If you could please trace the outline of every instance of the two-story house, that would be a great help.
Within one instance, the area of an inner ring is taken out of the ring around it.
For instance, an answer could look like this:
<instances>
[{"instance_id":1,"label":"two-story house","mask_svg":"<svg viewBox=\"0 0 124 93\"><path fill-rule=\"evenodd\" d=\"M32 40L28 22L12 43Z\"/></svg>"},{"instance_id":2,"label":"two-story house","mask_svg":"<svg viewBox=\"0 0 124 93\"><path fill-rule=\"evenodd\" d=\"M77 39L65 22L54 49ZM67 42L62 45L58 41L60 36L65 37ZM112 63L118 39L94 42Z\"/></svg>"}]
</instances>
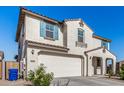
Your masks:
<instances>
[{"instance_id":1,"label":"two-story house","mask_svg":"<svg viewBox=\"0 0 124 93\"><path fill-rule=\"evenodd\" d=\"M53 72L55 77L59 77L80 76L88 76L99 75L103 75L107 74L107 61L110 60L112 61L112 69L115 74L115 68L116 56L110 52L110 44L111 40L95 35L93 31L87 25L82 19L65 19L65 20L61 22L57 20L50 18L23 8L21 8L20 11L18 24L16 36L16 40L18 43L18 60L20 63L20 71L24 73L25 76L27 76L29 70L35 70L41 63L45 65L47 68L46 67L47 72Z\"/></svg>"}]
</instances>

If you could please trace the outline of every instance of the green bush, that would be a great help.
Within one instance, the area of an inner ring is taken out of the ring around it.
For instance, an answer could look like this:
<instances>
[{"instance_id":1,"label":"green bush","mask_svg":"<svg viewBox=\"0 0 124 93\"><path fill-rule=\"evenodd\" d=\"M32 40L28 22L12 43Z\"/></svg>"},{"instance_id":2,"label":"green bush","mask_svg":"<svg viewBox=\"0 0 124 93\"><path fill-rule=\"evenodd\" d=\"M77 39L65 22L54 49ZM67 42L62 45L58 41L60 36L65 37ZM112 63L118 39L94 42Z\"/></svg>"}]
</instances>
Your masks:
<instances>
[{"instance_id":1,"label":"green bush","mask_svg":"<svg viewBox=\"0 0 124 93\"><path fill-rule=\"evenodd\" d=\"M108 73L109 77L110 79L113 74L113 72L111 68L110 67Z\"/></svg>"},{"instance_id":2,"label":"green bush","mask_svg":"<svg viewBox=\"0 0 124 93\"><path fill-rule=\"evenodd\" d=\"M124 79L124 65L122 65L120 72L120 77L123 81Z\"/></svg>"},{"instance_id":3,"label":"green bush","mask_svg":"<svg viewBox=\"0 0 124 93\"><path fill-rule=\"evenodd\" d=\"M32 71L29 71L28 78L28 80L32 82L33 85L38 86L49 86L51 82L53 79L53 73L52 72L50 73L46 73L45 69L46 67L42 64L38 67L39 68L34 71L30 70Z\"/></svg>"}]
</instances>

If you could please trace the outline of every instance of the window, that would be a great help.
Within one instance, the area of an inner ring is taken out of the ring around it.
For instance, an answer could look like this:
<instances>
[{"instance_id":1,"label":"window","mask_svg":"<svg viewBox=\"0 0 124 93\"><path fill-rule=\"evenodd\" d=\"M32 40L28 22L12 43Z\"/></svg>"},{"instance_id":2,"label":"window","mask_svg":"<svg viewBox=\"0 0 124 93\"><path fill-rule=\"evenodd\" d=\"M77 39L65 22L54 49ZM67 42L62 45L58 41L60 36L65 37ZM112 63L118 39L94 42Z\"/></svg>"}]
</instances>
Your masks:
<instances>
[{"instance_id":1,"label":"window","mask_svg":"<svg viewBox=\"0 0 124 93\"><path fill-rule=\"evenodd\" d=\"M83 42L83 30L82 29L78 29L78 42Z\"/></svg>"},{"instance_id":2,"label":"window","mask_svg":"<svg viewBox=\"0 0 124 93\"><path fill-rule=\"evenodd\" d=\"M50 24L46 24L46 37L51 38L53 38L54 32L54 26Z\"/></svg>"},{"instance_id":3,"label":"window","mask_svg":"<svg viewBox=\"0 0 124 93\"><path fill-rule=\"evenodd\" d=\"M108 50L108 42L102 41L101 47L102 46L103 46L107 48Z\"/></svg>"},{"instance_id":4,"label":"window","mask_svg":"<svg viewBox=\"0 0 124 93\"><path fill-rule=\"evenodd\" d=\"M47 23L43 21L41 21L40 24L40 36L51 40L58 40L58 28L59 30L58 25L54 25L49 23Z\"/></svg>"}]
</instances>

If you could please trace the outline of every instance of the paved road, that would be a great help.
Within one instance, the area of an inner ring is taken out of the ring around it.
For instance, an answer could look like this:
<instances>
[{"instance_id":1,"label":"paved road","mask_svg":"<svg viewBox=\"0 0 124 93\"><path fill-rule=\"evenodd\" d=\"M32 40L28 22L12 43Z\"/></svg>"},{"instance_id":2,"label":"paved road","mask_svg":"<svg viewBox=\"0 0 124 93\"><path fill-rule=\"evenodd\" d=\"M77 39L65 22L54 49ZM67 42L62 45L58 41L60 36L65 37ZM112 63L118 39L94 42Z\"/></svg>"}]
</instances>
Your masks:
<instances>
[{"instance_id":1,"label":"paved road","mask_svg":"<svg viewBox=\"0 0 124 93\"><path fill-rule=\"evenodd\" d=\"M68 78L70 81L68 85L71 86L124 86L124 80L119 80L111 79L100 77L68 77L66 78L59 78L60 82L62 79L63 81L66 80L66 82ZM55 82L59 79L55 79L54 82Z\"/></svg>"}]
</instances>

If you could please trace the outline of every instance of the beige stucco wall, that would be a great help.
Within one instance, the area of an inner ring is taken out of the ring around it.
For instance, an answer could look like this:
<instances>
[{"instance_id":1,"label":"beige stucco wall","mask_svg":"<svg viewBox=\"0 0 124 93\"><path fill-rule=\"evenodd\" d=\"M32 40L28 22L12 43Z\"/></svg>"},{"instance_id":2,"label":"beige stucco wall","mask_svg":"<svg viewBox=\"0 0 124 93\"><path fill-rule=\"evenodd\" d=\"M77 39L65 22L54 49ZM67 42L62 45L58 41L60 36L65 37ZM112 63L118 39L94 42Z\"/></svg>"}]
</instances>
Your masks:
<instances>
[{"instance_id":1,"label":"beige stucco wall","mask_svg":"<svg viewBox=\"0 0 124 93\"><path fill-rule=\"evenodd\" d=\"M75 57L61 56L60 54L60 57L57 53L56 57L54 54L54 56L52 55L42 54L38 55L38 52L42 51L40 49L28 47L27 50L27 73L31 70L35 71L34 70L41 64L43 64L47 67L46 71L48 72L52 72L54 73L54 77L59 77L74 76L82 76L83 74L83 69L84 71L83 64L84 60L80 59L82 58ZM32 50L34 50L34 54L31 53Z\"/></svg>"},{"instance_id":2,"label":"beige stucco wall","mask_svg":"<svg viewBox=\"0 0 124 93\"><path fill-rule=\"evenodd\" d=\"M79 22L81 21L69 21L65 22L67 26L67 33L64 33L64 35L67 34L67 46L70 50L69 49L69 53L78 54L83 54L83 52L89 50L99 47L101 47L101 40L93 38L92 35L93 35L93 31L87 27L87 26L84 22L84 26L82 27L80 27ZM86 49L85 47L77 47L76 45L76 41L78 41L78 28L80 28L84 30L84 43L88 44L87 45Z\"/></svg>"},{"instance_id":3,"label":"beige stucco wall","mask_svg":"<svg viewBox=\"0 0 124 93\"><path fill-rule=\"evenodd\" d=\"M28 15L27 14L25 18L26 26L26 40L29 40L37 42L46 43L50 44L55 45L63 46L63 34L61 30L60 29L59 27L59 33L58 31L59 35L59 39L54 41L45 39L42 37L40 37L40 21L43 21L41 19L35 18Z\"/></svg>"},{"instance_id":4,"label":"beige stucco wall","mask_svg":"<svg viewBox=\"0 0 124 93\"><path fill-rule=\"evenodd\" d=\"M96 48L101 47L101 40L94 38L92 38L93 42L92 48Z\"/></svg>"},{"instance_id":5,"label":"beige stucco wall","mask_svg":"<svg viewBox=\"0 0 124 93\"><path fill-rule=\"evenodd\" d=\"M37 68L38 64L38 53L40 50L39 49L31 48L27 48L27 61L26 59L27 63L27 72L31 70L35 70ZM32 50L34 50L34 54L31 53Z\"/></svg>"}]
</instances>

